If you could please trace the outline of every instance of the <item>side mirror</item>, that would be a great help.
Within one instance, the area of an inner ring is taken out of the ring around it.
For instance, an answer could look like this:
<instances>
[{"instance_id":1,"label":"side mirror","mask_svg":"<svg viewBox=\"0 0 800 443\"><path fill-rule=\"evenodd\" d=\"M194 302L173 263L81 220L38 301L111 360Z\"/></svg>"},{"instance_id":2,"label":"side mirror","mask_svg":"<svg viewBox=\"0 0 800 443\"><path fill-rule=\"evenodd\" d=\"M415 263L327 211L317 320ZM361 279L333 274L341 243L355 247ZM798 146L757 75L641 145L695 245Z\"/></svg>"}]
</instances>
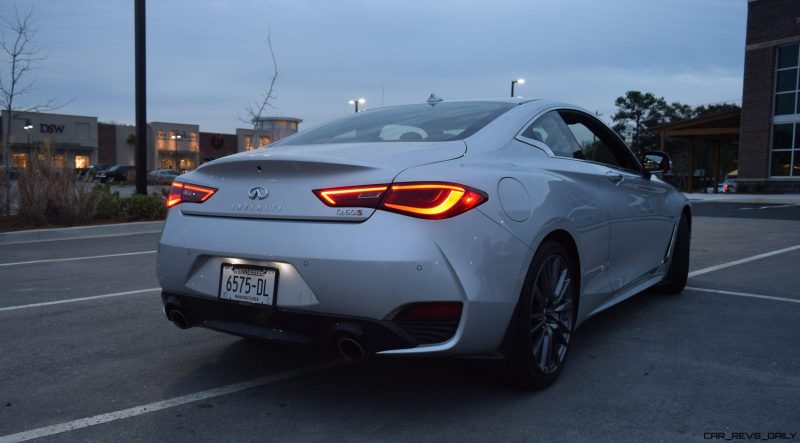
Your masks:
<instances>
[{"instance_id":1,"label":"side mirror","mask_svg":"<svg viewBox=\"0 0 800 443\"><path fill-rule=\"evenodd\" d=\"M672 161L668 153L657 151L647 151L642 161L645 171L650 174L656 174L665 173L672 169Z\"/></svg>"}]
</instances>

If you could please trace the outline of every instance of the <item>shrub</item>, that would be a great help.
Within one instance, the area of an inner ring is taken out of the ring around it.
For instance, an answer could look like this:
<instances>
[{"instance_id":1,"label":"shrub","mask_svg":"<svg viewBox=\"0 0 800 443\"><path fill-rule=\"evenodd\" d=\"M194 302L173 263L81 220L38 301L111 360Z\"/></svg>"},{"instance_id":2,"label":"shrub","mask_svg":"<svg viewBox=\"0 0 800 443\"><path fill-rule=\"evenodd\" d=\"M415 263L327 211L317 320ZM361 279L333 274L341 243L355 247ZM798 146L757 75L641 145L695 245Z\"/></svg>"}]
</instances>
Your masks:
<instances>
[{"instance_id":1,"label":"shrub","mask_svg":"<svg viewBox=\"0 0 800 443\"><path fill-rule=\"evenodd\" d=\"M98 199L96 217L99 219L115 219L121 217L123 213L123 203L118 191L111 192L109 184L99 184L94 187L93 191Z\"/></svg>"},{"instance_id":2,"label":"shrub","mask_svg":"<svg viewBox=\"0 0 800 443\"><path fill-rule=\"evenodd\" d=\"M8 204L10 208L15 207L13 199L9 201L9 195L15 195L14 189L16 186L15 184L8 175L5 168L0 168L0 214L6 215L6 205ZM11 192L7 192L10 188Z\"/></svg>"},{"instance_id":3,"label":"shrub","mask_svg":"<svg viewBox=\"0 0 800 443\"><path fill-rule=\"evenodd\" d=\"M87 223L95 218L97 206L97 199L87 178L79 178L73 171L51 168L43 161L34 160L29 167L21 172L17 181L18 189L18 201L19 205L17 215L24 223L36 226L49 224L70 225Z\"/></svg>"},{"instance_id":4,"label":"shrub","mask_svg":"<svg viewBox=\"0 0 800 443\"><path fill-rule=\"evenodd\" d=\"M31 163L29 167L21 171L15 186L17 192L13 192L17 204L16 216L9 218L14 224L26 227L53 225L69 226L79 224L88 224L98 220L123 220L127 221L164 219L166 215L165 198L160 192L147 195L135 194L129 197L121 197L118 191L112 192L109 184L91 184L89 176L79 177L73 171L53 168L44 161L37 160ZM5 195L0 195L0 203L4 203ZM0 177L0 185L3 185L3 177Z\"/></svg>"},{"instance_id":5,"label":"shrub","mask_svg":"<svg viewBox=\"0 0 800 443\"><path fill-rule=\"evenodd\" d=\"M148 195L135 194L122 200L123 213L127 219L131 221L138 220L155 220L165 218L166 214L165 199L157 193L153 193Z\"/></svg>"}]
</instances>

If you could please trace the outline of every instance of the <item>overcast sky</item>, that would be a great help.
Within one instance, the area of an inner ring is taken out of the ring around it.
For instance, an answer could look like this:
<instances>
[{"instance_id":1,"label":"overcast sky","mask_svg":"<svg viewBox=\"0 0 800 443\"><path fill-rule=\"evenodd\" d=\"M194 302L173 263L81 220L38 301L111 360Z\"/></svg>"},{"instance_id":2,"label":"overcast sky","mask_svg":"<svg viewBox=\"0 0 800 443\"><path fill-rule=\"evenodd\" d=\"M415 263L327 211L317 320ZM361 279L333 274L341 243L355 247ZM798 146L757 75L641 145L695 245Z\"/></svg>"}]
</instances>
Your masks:
<instances>
[{"instance_id":1,"label":"overcast sky","mask_svg":"<svg viewBox=\"0 0 800 443\"><path fill-rule=\"evenodd\" d=\"M352 112L347 100L364 96L367 108L424 101L432 91L445 99L508 96L511 80L522 76L527 82L517 88L517 95L563 100L609 115L614 112L613 99L631 89L650 91L671 100L695 105L732 100L740 104L746 21L746 0L498 0L488 1L444 0L283 0L151 0L147 5L148 120L199 124L202 131L233 132L246 104L266 89L272 70L265 42L268 23L272 28L272 38L280 73L272 114L303 118L301 128ZM96 116L102 121L134 123L134 41L133 0L0 0L0 14L11 14L14 2L22 12L33 6L38 28L36 40L46 58L37 71L39 89L21 104L55 96L70 103L57 112Z\"/></svg>"}]
</instances>

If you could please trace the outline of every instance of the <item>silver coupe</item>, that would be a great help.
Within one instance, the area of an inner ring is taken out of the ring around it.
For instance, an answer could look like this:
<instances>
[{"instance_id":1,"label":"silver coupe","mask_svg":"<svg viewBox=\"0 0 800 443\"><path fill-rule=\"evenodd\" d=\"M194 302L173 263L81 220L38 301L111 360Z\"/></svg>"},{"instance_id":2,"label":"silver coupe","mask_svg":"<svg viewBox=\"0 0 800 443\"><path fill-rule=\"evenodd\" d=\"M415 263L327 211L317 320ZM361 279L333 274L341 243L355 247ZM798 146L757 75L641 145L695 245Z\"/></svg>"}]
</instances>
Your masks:
<instances>
[{"instance_id":1,"label":"silver coupe","mask_svg":"<svg viewBox=\"0 0 800 443\"><path fill-rule=\"evenodd\" d=\"M666 153L649 152L639 159L607 125L579 107L545 100L499 99L463 101L440 101L375 109L303 131L267 147L221 158L177 178L168 196L168 215L159 244L157 266L166 317L181 328L200 326L241 336L299 345L332 343L346 359L359 359L368 356L458 356L504 358L506 371L519 385L535 389L553 383L564 367L573 333L586 318L651 287L657 292L678 293L686 286L692 210L686 198L657 176L672 165Z\"/></svg>"}]
</instances>

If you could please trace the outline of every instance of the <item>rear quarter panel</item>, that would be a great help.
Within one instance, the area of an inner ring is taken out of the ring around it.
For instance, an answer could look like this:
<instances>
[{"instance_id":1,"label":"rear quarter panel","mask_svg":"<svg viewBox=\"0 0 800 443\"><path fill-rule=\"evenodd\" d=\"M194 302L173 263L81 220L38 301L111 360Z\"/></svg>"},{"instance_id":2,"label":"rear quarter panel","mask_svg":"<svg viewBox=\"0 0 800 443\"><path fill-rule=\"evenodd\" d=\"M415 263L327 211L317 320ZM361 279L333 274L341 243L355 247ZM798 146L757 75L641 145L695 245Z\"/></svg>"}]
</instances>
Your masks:
<instances>
[{"instance_id":1,"label":"rear quarter panel","mask_svg":"<svg viewBox=\"0 0 800 443\"><path fill-rule=\"evenodd\" d=\"M542 150L518 141L512 140L496 151L471 153L460 159L409 169L398 176L395 181L412 181L437 180L459 183L480 189L489 195L488 201L476 209L528 247L523 254L509 255L503 253L503 246L488 242L486 250L491 256L481 274L502 276L502 278L489 278L494 286L481 286L476 290L502 292L498 298L515 300L519 297L532 257L542 240L549 234L558 230L564 230L574 239L580 255L582 304L579 313L579 321L585 317L584 313L602 302L610 290L606 272L608 257L608 232L607 213L596 185L597 176L591 166L581 162L565 161L548 157ZM513 202L517 211L509 217L507 195L501 203L499 184L505 178L512 178L522 184L527 192L527 202ZM529 216L520 216L525 206L529 207ZM446 254L457 258L460 254Z\"/></svg>"}]
</instances>

